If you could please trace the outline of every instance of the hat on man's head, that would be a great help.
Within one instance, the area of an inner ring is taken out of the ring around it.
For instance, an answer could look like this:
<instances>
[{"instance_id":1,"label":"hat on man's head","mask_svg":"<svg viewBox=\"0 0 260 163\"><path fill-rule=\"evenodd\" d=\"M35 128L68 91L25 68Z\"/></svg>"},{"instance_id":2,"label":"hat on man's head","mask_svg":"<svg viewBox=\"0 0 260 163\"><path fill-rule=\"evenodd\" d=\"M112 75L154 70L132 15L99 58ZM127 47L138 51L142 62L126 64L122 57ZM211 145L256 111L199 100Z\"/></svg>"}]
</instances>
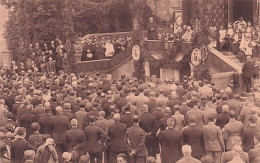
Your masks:
<instances>
[{"instance_id":1,"label":"hat on man's head","mask_svg":"<svg viewBox=\"0 0 260 163\"><path fill-rule=\"evenodd\" d=\"M47 138L45 142L45 146L51 145L55 145L54 140L51 138Z\"/></svg>"},{"instance_id":2,"label":"hat on man's head","mask_svg":"<svg viewBox=\"0 0 260 163\"><path fill-rule=\"evenodd\" d=\"M63 160L66 161L70 161L72 156L72 154L68 152L64 152L62 155Z\"/></svg>"}]
</instances>

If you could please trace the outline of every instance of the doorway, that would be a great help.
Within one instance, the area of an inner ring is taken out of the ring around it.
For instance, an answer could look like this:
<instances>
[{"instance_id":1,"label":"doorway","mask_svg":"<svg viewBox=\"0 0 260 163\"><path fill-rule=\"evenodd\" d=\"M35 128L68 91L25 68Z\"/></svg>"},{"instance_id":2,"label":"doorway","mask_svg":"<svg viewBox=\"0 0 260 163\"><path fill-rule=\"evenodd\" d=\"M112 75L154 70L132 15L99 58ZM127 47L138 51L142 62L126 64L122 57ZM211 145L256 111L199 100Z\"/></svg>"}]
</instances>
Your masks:
<instances>
[{"instance_id":1,"label":"doorway","mask_svg":"<svg viewBox=\"0 0 260 163\"><path fill-rule=\"evenodd\" d=\"M253 13L254 0L233 0L233 20L234 22L238 20L239 20L240 17L244 17L244 19L246 22L251 21L253 24L254 18L254 11Z\"/></svg>"}]
</instances>

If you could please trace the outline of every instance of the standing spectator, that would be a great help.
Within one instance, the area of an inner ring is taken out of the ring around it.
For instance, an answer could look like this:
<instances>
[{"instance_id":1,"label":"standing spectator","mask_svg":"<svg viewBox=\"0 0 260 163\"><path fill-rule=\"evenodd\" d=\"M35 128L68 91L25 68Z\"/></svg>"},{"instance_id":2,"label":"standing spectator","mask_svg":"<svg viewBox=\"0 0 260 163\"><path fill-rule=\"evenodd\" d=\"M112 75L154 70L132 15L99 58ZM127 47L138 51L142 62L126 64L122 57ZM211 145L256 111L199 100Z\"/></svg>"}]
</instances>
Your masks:
<instances>
[{"instance_id":1,"label":"standing spectator","mask_svg":"<svg viewBox=\"0 0 260 163\"><path fill-rule=\"evenodd\" d=\"M246 88L246 92L249 93L250 91L251 86L252 88L252 81L253 73L254 65L252 61L251 62L251 57L249 56L246 57L246 62L244 64L242 68L242 74Z\"/></svg>"},{"instance_id":2,"label":"standing spectator","mask_svg":"<svg viewBox=\"0 0 260 163\"><path fill-rule=\"evenodd\" d=\"M223 105L222 107L222 111L221 113L217 115L216 124L218 126L222 129L229 121L229 112L228 114L229 110L229 106L227 105Z\"/></svg>"},{"instance_id":3,"label":"standing spectator","mask_svg":"<svg viewBox=\"0 0 260 163\"><path fill-rule=\"evenodd\" d=\"M257 118L252 116L249 120L249 125L243 128L242 136L243 150L243 151L248 152L249 150L254 148L255 144L254 140L254 136L256 132L256 126Z\"/></svg>"},{"instance_id":4,"label":"standing spectator","mask_svg":"<svg viewBox=\"0 0 260 163\"><path fill-rule=\"evenodd\" d=\"M6 157L6 156L8 152L6 144L4 142L0 142L0 162L3 163L11 163L11 159L10 161L9 158Z\"/></svg>"},{"instance_id":5,"label":"standing spectator","mask_svg":"<svg viewBox=\"0 0 260 163\"><path fill-rule=\"evenodd\" d=\"M106 137L106 135L102 129L95 125L96 120L95 119L96 117L92 115L89 118L89 124L85 129L84 131L86 139L86 143L87 151L89 154L90 158L90 162L92 163L97 162L95 163L102 163L103 156L102 153L103 152L105 147L104 145L104 141ZM96 161L95 160L96 158Z\"/></svg>"},{"instance_id":6,"label":"standing spectator","mask_svg":"<svg viewBox=\"0 0 260 163\"><path fill-rule=\"evenodd\" d=\"M142 110L143 110L143 114L140 117L140 126L146 133L147 134L145 138L145 145L147 149L148 155L149 156L151 156L155 157L158 152L159 154L159 144L158 139L156 136L156 128L157 124L156 117L147 111L149 110L147 105L145 104L144 104Z\"/></svg>"},{"instance_id":7,"label":"standing spectator","mask_svg":"<svg viewBox=\"0 0 260 163\"><path fill-rule=\"evenodd\" d=\"M226 150L225 149L225 145L223 139L221 128L215 125L216 120L215 115L210 115L208 118L209 123L207 125L203 126L203 131L205 144L205 148L206 154L211 156L212 157L213 157L216 163L220 163L220 159L222 151Z\"/></svg>"},{"instance_id":8,"label":"standing spectator","mask_svg":"<svg viewBox=\"0 0 260 163\"><path fill-rule=\"evenodd\" d=\"M248 152L249 162L252 163L257 163L256 158L260 156L260 132L256 132L255 135L254 139L255 141L255 145L253 149L252 149Z\"/></svg>"},{"instance_id":9,"label":"standing spectator","mask_svg":"<svg viewBox=\"0 0 260 163\"><path fill-rule=\"evenodd\" d=\"M199 159L203 156L204 152L204 137L202 128L196 126L196 117L195 115L191 115L189 118L190 125L184 128L183 131L182 136L183 140L183 144L187 144L191 146L192 150L191 156L196 158Z\"/></svg>"},{"instance_id":10,"label":"standing spectator","mask_svg":"<svg viewBox=\"0 0 260 163\"><path fill-rule=\"evenodd\" d=\"M124 139L124 142L127 149L130 154L129 153L130 159L129 157L130 162L128 163L145 163L146 161L146 157L145 138L145 134L144 130L139 127L139 123L140 119L139 116L135 115L133 117L133 125L129 128L126 131Z\"/></svg>"},{"instance_id":11,"label":"standing spectator","mask_svg":"<svg viewBox=\"0 0 260 163\"><path fill-rule=\"evenodd\" d=\"M0 99L0 126L3 126L7 121L7 117L6 116L8 112L8 109L5 105L5 100L4 99Z\"/></svg>"},{"instance_id":12,"label":"standing spectator","mask_svg":"<svg viewBox=\"0 0 260 163\"><path fill-rule=\"evenodd\" d=\"M80 108L80 110L75 113L75 116L78 122L78 128L82 130L84 130L87 124L87 117L88 113L86 112L85 107L86 104L84 102L80 102L79 104Z\"/></svg>"},{"instance_id":13,"label":"standing spectator","mask_svg":"<svg viewBox=\"0 0 260 163\"><path fill-rule=\"evenodd\" d=\"M226 124L222 130L223 132L223 136L225 143L226 151L228 151L232 149L233 147L232 143L232 139L234 136L238 136L241 137L243 125L241 121L237 121L235 118L235 114L236 115L234 111L230 111L229 115L230 119L228 123Z\"/></svg>"},{"instance_id":14,"label":"standing spectator","mask_svg":"<svg viewBox=\"0 0 260 163\"><path fill-rule=\"evenodd\" d=\"M51 112L52 112L51 109L51 107L45 107L45 112L40 115L38 120L38 124L39 123L41 128L40 131L43 134L51 134L51 120L53 116Z\"/></svg>"},{"instance_id":15,"label":"standing spectator","mask_svg":"<svg viewBox=\"0 0 260 163\"><path fill-rule=\"evenodd\" d=\"M79 157L83 155L84 155L85 151L84 149L85 141L85 135L83 131L77 128L78 123L76 119L72 119L71 122L71 129L67 131L66 132L66 145L67 149L66 151L71 153L74 149L79 155L80 156L73 161L78 161Z\"/></svg>"},{"instance_id":16,"label":"standing spectator","mask_svg":"<svg viewBox=\"0 0 260 163\"><path fill-rule=\"evenodd\" d=\"M29 104L26 108L25 114L24 112L21 116L21 127L25 127L27 132L26 138L27 140L32 133L33 133L31 128L31 124L34 122L37 122L38 121L37 116L37 115L33 113L32 108L31 104L30 106Z\"/></svg>"},{"instance_id":17,"label":"standing spectator","mask_svg":"<svg viewBox=\"0 0 260 163\"><path fill-rule=\"evenodd\" d=\"M63 52L61 48L60 50L59 48L58 53L55 59L56 63L55 65L56 71L57 74L61 69L62 71L63 59Z\"/></svg>"},{"instance_id":18,"label":"standing spectator","mask_svg":"<svg viewBox=\"0 0 260 163\"><path fill-rule=\"evenodd\" d=\"M14 162L15 163L23 163L24 159L24 151L27 150L34 150L36 149L25 140L26 133L26 129L23 127L19 127L17 131L17 134L16 139L12 142L11 147L11 158Z\"/></svg>"},{"instance_id":19,"label":"standing spectator","mask_svg":"<svg viewBox=\"0 0 260 163\"><path fill-rule=\"evenodd\" d=\"M193 108L186 113L185 122L185 124L189 125L189 116L191 115L195 115L197 120L196 123L197 126L202 127L204 124L204 118L203 111L201 111L198 107L198 101L199 103L198 99L194 100L193 101Z\"/></svg>"},{"instance_id":20,"label":"standing spectator","mask_svg":"<svg viewBox=\"0 0 260 163\"><path fill-rule=\"evenodd\" d=\"M126 149L124 145L124 136L127 128L126 124L120 122L120 114L116 113L113 118L115 122L115 123L111 125L108 129L108 135L110 139L109 142L109 154L108 152L109 158L109 162L114 163L112 162L116 162L116 156L121 153L126 153Z\"/></svg>"},{"instance_id":21,"label":"standing spectator","mask_svg":"<svg viewBox=\"0 0 260 163\"><path fill-rule=\"evenodd\" d=\"M184 157L178 161L176 162L179 163L201 163L201 161L193 157L192 158L191 152L192 154L192 150L191 146L187 145L183 145L182 148L182 152Z\"/></svg>"},{"instance_id":22,"label":"standing spectator","mask_svg":"<svg viewBox=\"0 0 260 163\"><path fill-rule=\"evenodd\" d=\"M61 106L57 106L59 107L56 107L56 116L54 116L51 120L52 137L56 145L57 145L56 148L59 155L61 158L61 154L65 151L66 144L66 134L65 134L68 129L69 131L70 125L69 118L63 115L63 110Z\"/></svg>"},{"instance_id":23,"label":"standing spectator","mask_svg":"<svg viewBox=\"0 0 260 163\"><path fill-rule=\"evenodd\" d=\"M184 123L184 115L180 114L179 109L180 111L180 106L178 105L176 105L174 106L175 114L171 117L175 118L176 124L175 125L175 129L181 132L182 132L183 127Z\"/></svg>"},{"instance_id":24,"label":"standing spectator","mask_svg":"<svg viewBox=\"0 0 260 163\"><path fill-rule=\"evenodd\" d=\"M36 147L34 148L36 149L44 143L44 136L39 132L40 128L40 127L39 123L35 122L34 121L31 125L31 128L33 132L33 134L29 136L29 142L32 146Z\"/></svg>"},{"instance_id":25,"label":"standing spectator","mask_svg":"<svg viewBox=\"0 0 260 163\"><path fill-rule=\"evenodd\" d=\"M169 118L167 121L168 130L167 128L165 131L160 132L159 140L161 147L161 162L164 163L174 163L178 161L181 155L181 132L177 131L179 130L174 129L175 123L175 122L174 118Z\"/></svg>"},{"instance_id":26,"label":"standing spectator","mask_svg":"<svg viewBox=\"0 0 260 163\"><path fill-rule=\"evenodd\" d=\"M46 64L46 71L47 73L51 73L55 71L55 66L52 58L50 57L48 62Z\"/></svg>"},{"instance_id":27,"label":"standing spectator","mask_svg":"<svg viewBox=\"0 0 260 163\"><path fill-rule=\"evenodd\" d=\"M35 160L39 163L50 163L48 162L54 163L58 163L58 155L56 150L54 146L55 144L54 145L54 140L51 138L47 138L49 139L46 139L45 143L38 148L36 153Z\"/></svg>"}]
</instances>

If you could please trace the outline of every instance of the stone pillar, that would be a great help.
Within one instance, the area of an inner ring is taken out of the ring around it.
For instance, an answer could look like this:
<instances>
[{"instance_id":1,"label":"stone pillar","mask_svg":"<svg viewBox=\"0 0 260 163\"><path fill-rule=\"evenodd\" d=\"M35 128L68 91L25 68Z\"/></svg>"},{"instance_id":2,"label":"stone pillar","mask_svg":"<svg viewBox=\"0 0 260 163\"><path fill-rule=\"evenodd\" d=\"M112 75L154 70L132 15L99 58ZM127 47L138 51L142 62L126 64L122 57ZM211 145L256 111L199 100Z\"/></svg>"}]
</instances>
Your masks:
<instances>
[{"instance_id":1,"label":"stone pillar","mask_svg":"<svg viewBox=\"0 0 260 163\"><path fill-rule=\"evenodd\" d=\"M193 77L194 73L193 71L194 67L195 66L191 63L189 63L191 70L191 77Z\"/></svg>"},{"instance_id":2,"label":"stone pillar","mask_svg":"<svg viewBox=\"0 0 260 163\"><path fill-rule=\"evenodd\" d=\"M145 77L150 77L150 66L149 61L144 61L143 65L144 64L143 66L145 71Z\"/></svg>"}]
</instances>

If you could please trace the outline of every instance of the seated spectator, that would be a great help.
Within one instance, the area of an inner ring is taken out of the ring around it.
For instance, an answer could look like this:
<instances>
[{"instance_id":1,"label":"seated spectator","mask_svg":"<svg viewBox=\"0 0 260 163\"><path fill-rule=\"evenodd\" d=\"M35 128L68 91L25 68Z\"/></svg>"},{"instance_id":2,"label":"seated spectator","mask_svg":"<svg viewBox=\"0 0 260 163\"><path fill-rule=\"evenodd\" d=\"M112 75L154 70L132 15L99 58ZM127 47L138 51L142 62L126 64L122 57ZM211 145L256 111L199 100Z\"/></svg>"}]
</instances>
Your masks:
<instances>
[{"instance_id":1,"label":"seated spectator","mask_svg":"<svg viewBox=\"0 0 260 163\"><path fill-rule=\"evenodd\" d=\"M105 50L106 48L105 55L107 57L112 57L114 55L115 51L113 44L112 44L110 39L108 39L105 45Z\"/></svg>"}]
</instances>

